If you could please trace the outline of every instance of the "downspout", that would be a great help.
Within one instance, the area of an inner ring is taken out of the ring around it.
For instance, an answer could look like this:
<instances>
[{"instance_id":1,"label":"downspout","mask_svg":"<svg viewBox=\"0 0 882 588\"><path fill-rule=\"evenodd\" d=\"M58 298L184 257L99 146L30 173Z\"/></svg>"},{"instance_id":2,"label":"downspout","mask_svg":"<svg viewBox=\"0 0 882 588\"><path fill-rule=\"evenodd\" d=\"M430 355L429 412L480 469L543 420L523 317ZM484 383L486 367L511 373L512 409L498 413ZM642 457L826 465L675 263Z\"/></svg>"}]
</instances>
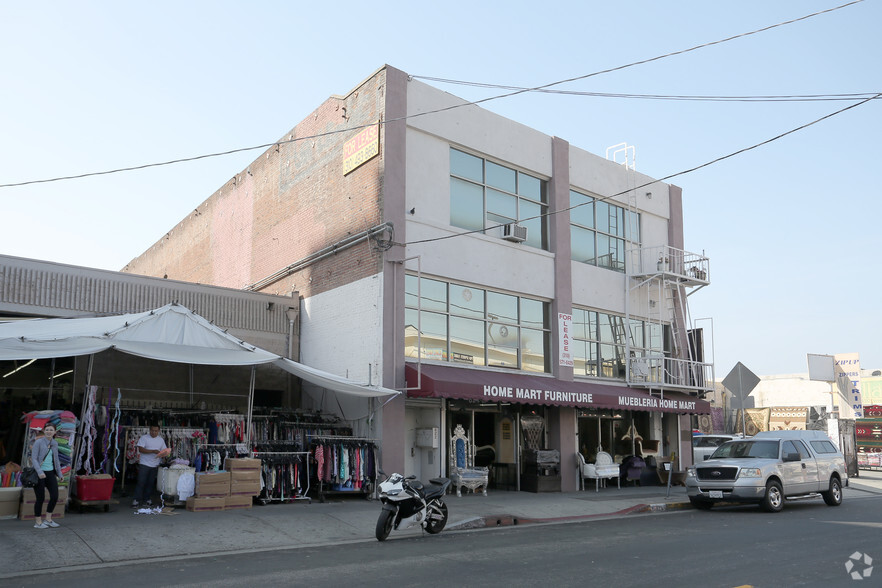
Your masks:
<instances>
[{"instance_id":1,"label":"downspout","mask_svg":"<svg viewBox=\"0 0 882 588\"><path fill-rule=\"evenodd\" d=\"M251 291L258 291L275 282L291 274L306 268L314 263L360 243L371 238L375 238L388 230L392 230L392 225L387 222L341 240L334 244L324 248L278 271L251 284L244 286L242 290Z\"/></svg>"}]
</instances>

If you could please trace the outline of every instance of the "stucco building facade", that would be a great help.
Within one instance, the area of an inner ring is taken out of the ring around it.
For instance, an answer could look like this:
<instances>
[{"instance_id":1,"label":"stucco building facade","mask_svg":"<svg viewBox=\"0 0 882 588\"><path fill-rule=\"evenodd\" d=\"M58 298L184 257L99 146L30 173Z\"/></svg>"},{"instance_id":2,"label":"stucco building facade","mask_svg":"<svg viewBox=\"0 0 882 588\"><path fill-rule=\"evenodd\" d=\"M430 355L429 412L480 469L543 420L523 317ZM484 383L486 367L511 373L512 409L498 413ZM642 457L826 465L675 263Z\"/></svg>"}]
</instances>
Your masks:
<instances>
[{"instance_id":1,"label":"stucco building facade","mask_svg":"<svg viewBox=\"0 0 882 588\"><path fill-rule=\"evenodd\" d=\"M634 453L690 456L691 415L710 410L702 395L713 387L713 367L704 361L700 334L689 322L687 295L710 284L708 258L684 250L681 189L646 177L628 166L592 154L413 79L400 70L385 65L343 96L332 96L123 269L127 272L287 296L296 291L300 298L299 361L331 373L407 392L387 403L343 404L329 398L312 398L315 407L364 423L381 442L383 469L427 477L446 473L451 456L446 439L461 424L500 484L531 489L530 449L559 451L560 465L543 470L549 489L573 490L577 483L575 453L580 450L589 460L601 450L623 459Z\"/></svg>"}]
</instances>

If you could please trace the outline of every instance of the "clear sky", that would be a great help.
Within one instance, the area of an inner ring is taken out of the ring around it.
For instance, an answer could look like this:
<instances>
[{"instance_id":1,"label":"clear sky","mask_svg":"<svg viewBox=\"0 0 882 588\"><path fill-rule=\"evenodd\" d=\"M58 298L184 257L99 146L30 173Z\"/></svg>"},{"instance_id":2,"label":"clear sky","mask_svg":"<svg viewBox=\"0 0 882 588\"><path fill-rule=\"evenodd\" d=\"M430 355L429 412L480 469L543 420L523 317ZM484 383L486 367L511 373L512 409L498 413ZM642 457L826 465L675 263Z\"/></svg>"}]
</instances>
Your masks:
<instances>
[{"instance_id":1,"label":"clear sky","mask_svg":"<svg viewBox=\"0 0 882 588\"><path fill-rule=\"evenodd\" d=\"M531 87L601 71L733 36L844 4L846 0L562 2L247 2L7 2L0 5L3 33L0 37L0 185L153 163L275 142L332 94L344 94L385 63L413 75ZM686 249L710 256L712 285L689 297L693 319L711 317L717 377L724 377L739 360L759 375L806 372L806 354L860 352L863 368L882 368L880 294L879 179L882 100L872 101L764 146L668 181L683 187ZM144 251L262 152L251 152L112 175L0 189L0 254L116 270ZM881 0L866 0L840 10L688 53L558 86L571 91L669 95L757 96L882 92L882 45L877 41L882 14ZM532 93L487 102L483 107L599 155L622 141L636 147L638 171L660 179L764 141L854 103L849 101L773 102L652 100ZM475 100L503 93L497 90L428 82L463 98Z\"/></svg>"}]
</instances>

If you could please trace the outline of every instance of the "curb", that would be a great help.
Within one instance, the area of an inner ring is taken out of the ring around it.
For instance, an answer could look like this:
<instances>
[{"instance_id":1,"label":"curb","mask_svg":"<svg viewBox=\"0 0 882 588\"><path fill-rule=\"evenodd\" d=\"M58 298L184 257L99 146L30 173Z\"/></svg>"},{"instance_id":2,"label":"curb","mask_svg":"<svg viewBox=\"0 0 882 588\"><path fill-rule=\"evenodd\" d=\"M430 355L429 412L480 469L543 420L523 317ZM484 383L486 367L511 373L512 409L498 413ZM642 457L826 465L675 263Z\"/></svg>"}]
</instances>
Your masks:
<instances>
[{"instance_id":1,"label":"curb","mask_svg":"<svg viewBox=\"0 0 882 588\"><path fill-rule=\"evenodd\" d=\"M533 524L547 524L573 522L635 514L692 508L690 502L673 502L671 503L640 504L621 510L609 513L542 518L519 517L508 514L477 516L448 526L448 530L462 530L484 528L492 528Z\"/></svg>"}]
</instances>

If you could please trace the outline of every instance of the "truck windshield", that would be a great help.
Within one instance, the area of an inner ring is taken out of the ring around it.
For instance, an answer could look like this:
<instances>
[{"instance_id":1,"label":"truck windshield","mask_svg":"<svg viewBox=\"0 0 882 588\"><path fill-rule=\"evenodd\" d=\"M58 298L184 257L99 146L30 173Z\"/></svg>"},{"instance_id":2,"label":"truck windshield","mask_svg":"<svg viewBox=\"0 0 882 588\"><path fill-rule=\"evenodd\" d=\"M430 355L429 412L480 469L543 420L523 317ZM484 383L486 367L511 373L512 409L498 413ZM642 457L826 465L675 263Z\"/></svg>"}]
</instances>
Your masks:
<instances>
[{"instance_id":1,"label":"truck windshield","mask_svg":"<svg viewBox=\"0 0 882 588\"><path fill-rule=\"evenodd\" d=\"M778 441L734 441L726 443L715 450L710 459L721 458L767 458L776 459L778 456Z\"/></svg>"}]
</instances>

